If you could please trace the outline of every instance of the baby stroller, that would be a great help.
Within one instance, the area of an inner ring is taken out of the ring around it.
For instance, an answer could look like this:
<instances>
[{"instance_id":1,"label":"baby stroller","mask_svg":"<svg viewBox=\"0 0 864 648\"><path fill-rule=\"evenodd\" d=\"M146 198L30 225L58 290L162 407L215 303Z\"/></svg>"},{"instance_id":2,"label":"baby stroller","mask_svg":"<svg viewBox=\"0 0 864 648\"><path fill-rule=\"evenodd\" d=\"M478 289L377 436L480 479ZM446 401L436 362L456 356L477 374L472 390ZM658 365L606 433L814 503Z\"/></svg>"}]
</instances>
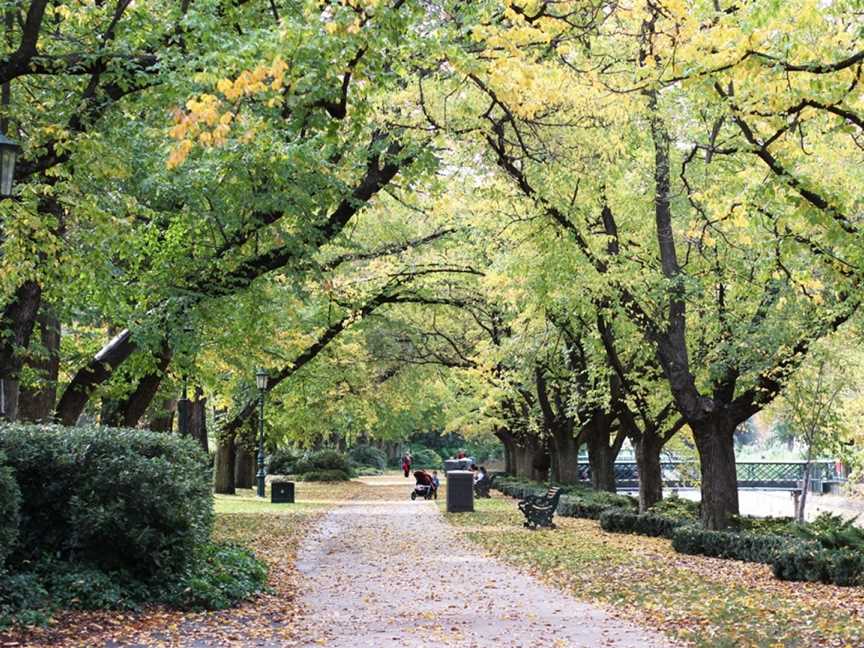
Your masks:
<instances>
[{"instance_id":1,"label":"baby stroller","mask_svg":"<svg viewBox=\"0 0 864 648\"><path fill-rule=\"evenodd\" d=\"M437 500L437 493L432 476L422 470L419 470L414 472L416 483L415 487L411 494L411 500L416 500L417 497L420 496L427 500L435 498Z\"/></svg>"}]
</instances>

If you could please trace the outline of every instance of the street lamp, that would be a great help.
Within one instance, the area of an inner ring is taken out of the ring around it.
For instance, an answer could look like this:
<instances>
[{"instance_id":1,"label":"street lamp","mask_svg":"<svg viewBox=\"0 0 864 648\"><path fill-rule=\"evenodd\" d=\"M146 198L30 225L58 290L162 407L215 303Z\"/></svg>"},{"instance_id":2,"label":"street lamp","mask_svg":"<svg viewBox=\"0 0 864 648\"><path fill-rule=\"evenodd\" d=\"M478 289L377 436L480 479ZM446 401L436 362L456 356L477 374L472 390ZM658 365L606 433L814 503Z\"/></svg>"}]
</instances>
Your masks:
<instances>
[{"instance_id":1,"label":"street lamp","mask_svg":"<svg viewBox=\"0 0 864 648\"><path fill-rule=\"evenodd\" d=\"M9 197L12 193L12 185L14 177L14 173L18 155L21 149L20 145L6 137L4 134L0 133L0 194L3 197Z\"/></svg>"},{"instance_id":2,"label":"street lamp","mask_svg":"<svg viewBox=\"0 0 864 648\"><path fill-rule=\"evenodd\" d=\"M259 368L256 373L256 381L259 392L259 433L258 456L257 487L257 493L258 497L265 497L265 479L264 456L264 400L268 382L268 376L266 370Z\"/></svg>"}]
</instances>

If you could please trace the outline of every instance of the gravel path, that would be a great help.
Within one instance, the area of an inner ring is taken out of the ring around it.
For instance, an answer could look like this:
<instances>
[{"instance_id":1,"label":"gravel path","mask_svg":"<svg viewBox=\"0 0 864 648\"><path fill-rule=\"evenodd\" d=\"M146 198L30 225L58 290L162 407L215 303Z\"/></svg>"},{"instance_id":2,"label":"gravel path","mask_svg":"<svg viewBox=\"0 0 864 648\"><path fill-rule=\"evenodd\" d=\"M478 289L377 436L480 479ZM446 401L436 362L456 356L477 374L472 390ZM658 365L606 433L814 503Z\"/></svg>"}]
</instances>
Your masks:
<instances>
[{"instance_id":1,"label":"gravel path","mask_svg":"<svg viewBox=\"0 0 864 648\"><path fill-rule=\"evenodd\" d=\"M529 648L670 648L672 644L656 634L621 621L600 608L580 602L482 554L480 550L464 542L431 503L404 501L370 501L346 504L330 512L300 550L298 557L305 616L297 621L306 638L305 646L328 646L332 648L364 648L438 646Z\"/></svg>"}]
</instances>

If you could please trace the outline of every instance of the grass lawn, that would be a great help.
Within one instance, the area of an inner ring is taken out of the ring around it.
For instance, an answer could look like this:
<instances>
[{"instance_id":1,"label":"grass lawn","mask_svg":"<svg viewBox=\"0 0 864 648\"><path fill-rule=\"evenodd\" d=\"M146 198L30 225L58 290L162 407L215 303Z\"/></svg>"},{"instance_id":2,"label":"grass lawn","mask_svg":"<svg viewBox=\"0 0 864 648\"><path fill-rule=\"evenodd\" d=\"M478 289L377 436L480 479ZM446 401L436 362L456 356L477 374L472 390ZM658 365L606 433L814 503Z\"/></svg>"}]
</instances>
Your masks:
<instances>
[{"instance_id":1,"label":"grass lawn","mask_svg":"<svg viewBox=\"0 0 864 648\"><path fill-rule=\"evenodd\" d=\"M781 582L772 577L769 566L677 554L668 540L603 532L596 521L557 517L558 530L530 531L522 527L522 517L512 499L498 497L475 501L475 513L445 515L451 523L463 529L468 538L494 556L514 564L554 586L571 592L577 598L602 604L615 613L701 648L756 648L839 647L859 648L864 645L864 588L843 588L818 584Z\"/></svg>"}]
</instances>

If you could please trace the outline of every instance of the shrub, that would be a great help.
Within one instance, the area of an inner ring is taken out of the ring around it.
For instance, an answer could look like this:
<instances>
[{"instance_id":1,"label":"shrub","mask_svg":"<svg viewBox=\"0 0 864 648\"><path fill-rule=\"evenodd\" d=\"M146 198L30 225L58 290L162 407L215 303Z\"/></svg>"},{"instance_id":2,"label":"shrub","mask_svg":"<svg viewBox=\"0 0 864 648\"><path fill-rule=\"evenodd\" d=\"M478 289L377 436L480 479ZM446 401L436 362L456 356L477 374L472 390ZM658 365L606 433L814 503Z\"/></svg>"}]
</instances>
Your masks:
<instances>
[{"instance_id":1,"label":"shrub","mask_svg":"<svg viewBox=\"0 0 864 648\"><path fill-rule=\"evenodd\" d=\"M305 456L296 463L295 468L295 473L299 475L304 475L307 473L325 471L340 471L346 473L350 479L351 471L351 467L347 456L335 450L329 449L311 453Z\"/></svg>"},{"instance_id":2,"label":"shrub","mask_svg":"<svg viewBox=\"0 0 864 648\"><path fill-rule=\"evenodd\" d=\"M13 474L11 467L7 466L5 462L5 456L0 451L0 568L1 570L6 558L12 550L18 536L19 515L20 507L20 491Z\"/></svg>"},{"instance_id":3,"label":"shrub","mask_svg":"<svg viewBox=\"0 0 864 648\"><path fill-rule=\"evenodd\" d=\"M604 511L599 517L600 525L603 530L615 533L630 533L655 537L671 538L675 529L687 523L687 521L670 517L663 516L651 513L639 514L627 509L610 508Z\"/></svg>"},{"instance_id":4,"label":"shrub","mask_svg":"<svg viewBox=\"0 0 864 648\"><path fill-rule=\"evenodd\" d=\"M810 524L793 526L792 531L795 535L804 539L816 541L827 549L836 549L847 548L859 551L864 551L864 530L854 525L858 517L846 520L839 515L828 512L823 512Z\"/></svg>"},{"instance_id":5,"label":"shrub","mask_svg":"<svg viewBox=\"0 0 864 648\"><path fill-rule=\"evenodd\" d=\"M71 428L52 426L0 424L0 450L5 451L21 491L20 538L10 559L10 565L51 555L61 560L89 564L105 572L125 571L138 580L149 580L182 569L194 559L196 547L208 543L213 519L210 469L206 455L192 439L146 431L91 427Z\"/></svg>"},{"instance_id":6,"label":"shrub","mask_svg":"<svg viewBox=\"0 0 864 648\"><path fill-rule=\"evenodd\" d=\"M258 592L265 586L267 577L267 567L247 549L231 544L217 544L209 543L200 552L198 558L177 582L173 584L161 599L177 608L196 610L206 609L211 610L228 608Z\"/></svg>"},{"instance_id":7,"label":"shrub","mask_svg":"<svg viewBox=\"0 0 864 648\"><path fill-rule=\"evenodd\" d=\"M356 465L376 468L380 471L387 467L387 455L380 449L370 445L358 445L350 450L349 455L350 460Z\"/></svg>"},{"instance_id":8,"label":"shrub","mask_svg":"<svg viewBox=\"0 0 864 648\"><path fill-rule=\"evenodd\" d=\"M300 455L291 449L280 449L274 451L270 456L268 466L268 474L275 475L283 475L294 474L295 470L295 466L300 459Z\"/></svg>"},{"instance_id":9,"label":"shrub","mask_svg":"<svg viewBox=\"0 0 864 648\"><path fill-rule=\"evenodd\" d=\"M676 495L672 495L651 506L649 510L650 513L666 517L681 520L695 521L699 519L701 506L699 502L685 499Z\"/></svg>"},{"instance_id":10,"label":"shrub","mask_svg":"<svg viewBox=\"0 0 864 648\"><path fill-rule=\"evenodd\" d=\"M351 474L341 470L327 469L325 470L315 470L304 473L301 475L303 481L314 482L326 482L347 481L351 479Z\"/></svg>"},{"instance_id":11,"label":"shrub","mask_svg":"<svg viewBox=\"0 0 864 648\"><path fill-rule=\"evenodd\" d=\"M832 583L841 586L864 585L864 554L847 548L835 549L827 549L814 545L800 545L778 553L772 561L772 569L775 576L782 580Z\"/></svg>"},{"instance_id":12,"label":"shrub","mask_svg":"<svg viewBox=\"0 0 864 648\"><path fill-rule=\"evenodd\" d=\"M355 476L378 476L383 474L382 470L374 467L368 466L363 466L354 469Z\"/></svg>"},{"instance_id":13,"label":"shrub","mask_svg":"<svg viewBox=\"0 0 864 648\"><path fill-rule=\"evenodd\" d=\"M412 469L416 468L439 469L443 468L443 462L440 456L433 450L425 448L422 448L412 453Z\"/></svg>"},{"instance_id":14,"label":"shrub","mask_svg":"<svg viewBox=\"0 0 864 648\"><path fill-rule=\"evenodd\" d=\"M784 535L792 535L793 527L794 523L792 517L768 517L734 516L732 520L732 526L739 530L757 534Z\"/></svg>"},{"instance_id":15,"label":"shrub","mask_svg":"<svg viewBox=\"0 0 864 648\"><path fill-rule=\"evenodd\" d=\"M675 529L672 534L672 544L674 549L680 553L704 556L736 559L748 562L769 563L782 551L801 546L816 546L815 543L810 543L786 536L728 531L716 531L706 530L690 524Z\"/></svg>"}]
</instances>

